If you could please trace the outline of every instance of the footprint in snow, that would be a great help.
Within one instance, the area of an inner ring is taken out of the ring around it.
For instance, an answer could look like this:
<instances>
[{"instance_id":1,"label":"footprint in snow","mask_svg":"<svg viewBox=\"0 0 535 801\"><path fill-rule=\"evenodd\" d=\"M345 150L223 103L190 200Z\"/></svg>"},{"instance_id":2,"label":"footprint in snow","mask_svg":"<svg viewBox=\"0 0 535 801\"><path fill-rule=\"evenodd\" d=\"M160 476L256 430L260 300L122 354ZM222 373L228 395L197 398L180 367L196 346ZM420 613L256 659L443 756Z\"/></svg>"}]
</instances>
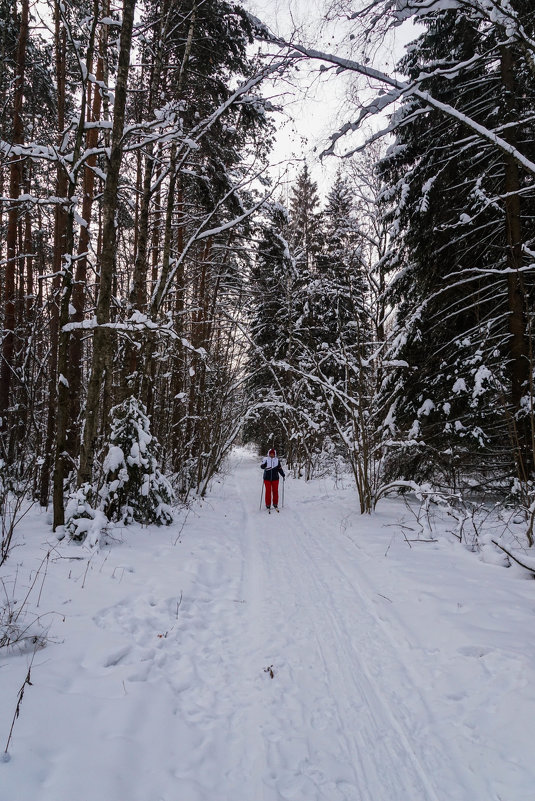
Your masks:
<instances>
[{"instance_id":1,"label":"footprint in snow","mask_svg":"<svg viewBox=\"0 0 535 801\"><path fill-rule=\"evenodd\" d=\"M464 646L457 649L460 654L464 656L476 658L481 658L488 655L492 653L492 649L481 646L473 645L475 646Z\"/></svg>"},{"instance_id":2,"label":"footprint in snow","mask_svg":"<svg viewBox=\"0 0 535 801\"><path fill-rule=\"evenodd\" d=\"M131 646L126 646L121 648L107 656L103 662L103 666L107 668L116 666L120 663L130 654L131 650Z\"/></svg>"}]
</instances>

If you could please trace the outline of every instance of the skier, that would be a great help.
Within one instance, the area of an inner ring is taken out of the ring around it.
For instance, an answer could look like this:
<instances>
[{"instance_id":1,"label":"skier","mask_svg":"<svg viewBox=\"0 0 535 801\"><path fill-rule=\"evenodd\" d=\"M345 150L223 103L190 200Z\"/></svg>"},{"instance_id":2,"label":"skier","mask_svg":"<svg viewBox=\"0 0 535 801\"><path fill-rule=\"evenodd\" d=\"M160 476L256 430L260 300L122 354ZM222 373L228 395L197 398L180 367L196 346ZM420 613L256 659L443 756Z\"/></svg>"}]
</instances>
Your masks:
<instances>
[{"instance_id":1,"label":"skier","mask_svg":"<svg viewBox=\"0 0 535 801\"><path fill-rule=\"evenodd\" d=\"M285 474L283 470L274 448L270 448L268 455L259 467L264 470L265 500L267 510L270 510L273 497L273 507L278 510L278 496L279 474L285 479Z\"/></svg>"}]
</instances>

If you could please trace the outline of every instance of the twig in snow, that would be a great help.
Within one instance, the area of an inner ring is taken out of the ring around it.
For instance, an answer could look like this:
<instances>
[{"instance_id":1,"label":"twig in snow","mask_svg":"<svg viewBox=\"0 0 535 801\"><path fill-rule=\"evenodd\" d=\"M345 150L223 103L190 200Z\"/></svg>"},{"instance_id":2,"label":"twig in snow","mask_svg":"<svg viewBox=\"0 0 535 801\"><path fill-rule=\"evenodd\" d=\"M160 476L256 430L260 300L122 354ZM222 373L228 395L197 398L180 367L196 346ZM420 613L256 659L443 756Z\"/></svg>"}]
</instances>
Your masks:
<instances>
[{"instance_id":1,"label":"twig in snow","mask_svg":"<svg viewBox=\"0 0 535 801\"><path fill-rule=\"evenodd\" d=\"M39 608L42 593L44 585L44 584L47 574L48 567L50 555L50 550L49 550L46 555L45 560L45 569L37 601L36 607Z\"/></svg>"},{"instance_id":2,"label":"twig in snow","mask_svg":"<svg viewBox=\"0 0 535 801\"><path fill-rule=\"evenodd\" d=\"M388 553L390 549L395 536L395 534L393 534L391 539L385 552L384 556L387 557Z\"/></svg>"},{"instance_id":3,"label":"twig in snow","mask_svg":"<svg viewBox=\"0 0 535 801\"><path fill-rule=\"evenodd\" d=\"M511 553L511 552L502 545L493 539L492 542L494 544L504 552L515 562L530 572L535 576L535 569L525 564Z\"/></svg>"},{"instance_id":4,"label":"twig in snow","mask_svg":"<svg viewBox=\"0 0 535 801\"><path fill-rule=\"evenodd\" d=\"M401 528L405 541L410 546L408 547L412 549L411 542L408 538L404 529L407 527L401 526Z\"/></svg>"},{"instance_id":5,"label":"twig in snow","mask_svg":"<svg viewBox=\"0 0 535 801\"><path fill-rule=\"evenodd\" d=\"M424 539L418 538L416 539L408 540L406 541L410 544L411 542L426 543L435 543L439 541L436 539Z\"/></svg>"},{"instance_id":6,"label":"twig in snow","mask_svg":"<svg viewBox=\"0 0 535 801\"><path fill-rule=\"evenodd\" d=\"M176 546L176 545L180 540L181 535L186 523L191 510L191 506L188 508L185 516L176 538L173 544Z\"/></svg>"},{"instance_id":7,"label":"twig in snow","mask_svg":"<svg viewBox=\"0 0 535 801\"><path fill-rule=\"evenodd\" d=\"M103 568L105 564L109 557L110 553L110 551L109 550L103 562L99 571L99 573L102 573Z\"/></svg>"},{"instance_id":8,"label":"twig in snow","mask_svg":"<svg viewBox=\"0 0 535 801\"><path fill-rule=\"evenodd\" d=\"M92 560L92 557L88 560L84 574L84 576L81 587L82 589L85 587L85 583L89 567Z\"/></svg>"},{"instance_id":9,"label":"twig in snow","mask_svg":"<svg viewBox=\"0 0 535 801\"><path fill-rule=\"evenodd\" d=\"M15 723L20 714L20 711L26 685L32 686L31 677L31 670L35 654L35 649L25 678L25 679L19 691L16 709L13 717L9 734L5 747L4 754L7 755L12 736Z\"/></svg>"}]
</instances>

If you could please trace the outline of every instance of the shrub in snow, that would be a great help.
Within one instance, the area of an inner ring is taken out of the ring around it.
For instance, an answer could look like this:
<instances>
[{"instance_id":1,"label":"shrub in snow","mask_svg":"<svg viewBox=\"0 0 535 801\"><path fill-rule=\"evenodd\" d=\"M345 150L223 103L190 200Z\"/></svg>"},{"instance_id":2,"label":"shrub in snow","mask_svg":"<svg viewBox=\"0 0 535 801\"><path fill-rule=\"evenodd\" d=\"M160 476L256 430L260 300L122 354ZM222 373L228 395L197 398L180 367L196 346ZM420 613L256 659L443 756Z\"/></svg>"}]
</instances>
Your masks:
<instances>
[{"instance_id":1,"label":"shrub in snow","mask_svg":"<svg viewBox=\"0 0 535 801\"><path fill-rule=\"evenodd\" d=\"M85 546L94 547L98 542L102 531L106 528L108 521L102 511L92 507L91 500L94 495L94 491L90 484L83 484L71 495L67 506L65 532L70 539L77 542L84 542Z\"/></svg>"},{"instance_id":2,"label":"shrub in snow","mask_svg":"<svg viewBox=\"0 0 535 801\"><path fill-rule=\"evenodd\" d=\"M16 527L32 506L34 501L27 503L27 499L30 495L33 482L32 464L29 460L22 473L18 472L12 472L4 460L0 459L0 566L7 560L14 543L14 536Z\"/></svg>"},{"instance_id":3,"label":"shrub in snow","mask_svg":"<svg viewBox=\"0 0 535 801\"><path fill-rule=\"evenodd\" d=\"M126 524L137 522L144 524L171 524L173 519L170 505L173 499L173 490L159 469L156 456L158 447L157 442L150 432L150 424L145 408L134 398L130 398L111 409L112 427L110 439L103 465L103 476L100 490L88 484L81 485L71 496L66 511L65 533L69 538L92 548L98 543L101 533L105 531L110 521Z\"/></svg>"},{"instance_id":4,"label":"shrub in snow","mask_svg":"<svg viewBox=\"0 0 535 801\"><path fill-rule=\"evenodd\" d=\"M134 398L129 398L111 410L112 428L108 450L104 460L103 468L104 476L103 485L99 491L101 508L108 519L126 524L137 522L144 524L170 524L173 520L170 505L173 499L173 491L169 483L159 469L156 456L158 448L157 442L150 432L150 424L145 407Z\"/></svg>"}]
</instances>

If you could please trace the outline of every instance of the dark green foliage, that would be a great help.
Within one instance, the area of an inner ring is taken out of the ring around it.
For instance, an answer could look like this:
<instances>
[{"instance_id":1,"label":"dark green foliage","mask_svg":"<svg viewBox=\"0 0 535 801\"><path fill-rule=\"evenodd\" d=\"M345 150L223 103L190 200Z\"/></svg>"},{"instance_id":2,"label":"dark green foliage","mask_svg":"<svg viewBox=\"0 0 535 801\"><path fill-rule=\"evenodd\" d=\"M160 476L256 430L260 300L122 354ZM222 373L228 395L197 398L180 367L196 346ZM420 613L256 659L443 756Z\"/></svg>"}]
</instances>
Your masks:
<instances>
[{"instance_id":1,"label":"dark green foliage","mask_svg":"<svg viewBox=\"0 0 535 801\"><path fill-rule=\"evenodd\" d=\"M288 465L309 477L327 454L347 453L347 443L355 440L354 417L350 409L355 392L360 403L362 390L362 367L370 347L370 332L366 283L362 268L359 238L351 194L346 181L339 174L327 199L325 209L320 215L317 189L305 166L293 189L288 223L280 207L273 208L269 226L265 226L252 279L252 290L255 301L251 330L253 342L250 361L252 372L249 391L256 406L246 429L246 438L267 445L271 437L284 449Z\"/></svg>"},{"instance_id":2,"label":"dark green foliage","mask_svg":"<svg viewBox=\"0 0 535 801\"><path fill-rule=\"evenodd\" d=\"M109 520L121 522L125 524L136 522L144 524L170 524L173 520L170 505L173 499L173 492L169 483L160 471L157 459L158 445L150 431L150 423L144 407L134 398L130 398L111 409L112 423L109 448L103 463L104 478L103 485L99 491L102 509Z\"/></svg>"},{"instance_id":3,"label":"dark green foliage","mask_svg":"<svg viewBox=\"0 0 535 801\"><path fill-rule=\"evenodd\" d=\"M390 356L408 365L391 372L384 396L391 404L389 423L394 439L407 441L409 450L391 460L392 471L405 477L427 478L432 471L449 481L460 471L493 469L500 462L511 461L511 421L521 411L511 394L511 350L510 253L506 205L506 164L502 152L474 137L458 121L431 110L422 113L422 104L411 98L399 111L396 143L380 166L385 185L383 201L391 222L392 243L384 268L391 274L388 298L397 308L397 319ZM445 11L423 17L426 29L399 65L411 77L452 69L448 81L439 76L431 77L422 84L433 96L450 104L488 128L513 123L516 137L524 137L528 130L522 121L535 110L534 81L527 81L521 53L514 51L516 91L511 99L500 66L502 54L495 33L468 11ZM533 248L530 220L535 212L535 197L529 177L521 174L519 180L524 247ZM524 274L526 313L534 282L533 274ZM460 61L468 66L455 69Z\"/></svg>"},{"instance_id":4,"label":"dark green foliage","mask_svg":"<svg viewBox=\"0 0 535 801\"><path fill-rule=\"evenodd\" d=\"M288 214L281 204L274 204L266 210L266 218L262 227L255 264L251 272L251 298L252 302L251 337L249 364L251 376L248 382L248 392L250 399L250 409L244 429L244 441L255 440L259 445L275 443L276 447L286 452L290 435L285 410L285 392L294 378L288 373L274 368L273 363L286 362L292 357L293 341L295 288L297 276L287 239L288 229Z\"/></svg>"}]
</instances>

